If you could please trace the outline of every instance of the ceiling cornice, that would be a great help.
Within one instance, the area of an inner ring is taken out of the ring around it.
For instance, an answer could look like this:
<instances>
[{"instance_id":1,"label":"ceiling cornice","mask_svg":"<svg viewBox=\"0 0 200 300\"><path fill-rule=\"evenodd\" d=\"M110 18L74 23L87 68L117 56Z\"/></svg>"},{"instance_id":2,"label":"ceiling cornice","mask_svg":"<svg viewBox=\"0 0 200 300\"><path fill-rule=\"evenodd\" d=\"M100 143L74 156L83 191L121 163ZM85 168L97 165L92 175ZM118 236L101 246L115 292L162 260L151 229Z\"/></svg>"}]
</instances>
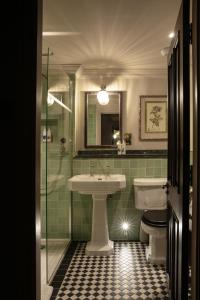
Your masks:
<instances>
[{"instance_id":1,"label":"ceiling cornice","mask_svg":"<svg viewBox=\"0 0 200 300\"><path fill-rule=\"evenodd\" d=\"M126 69L114 68L110 69L100 68L96 69L92 68L85 68L82 66L80 66L76 73L76 78L83 79L87 79L91 78L98 77L98 78L102 76L105 77L114 77L131 78L135 77L142 78L140 77L157 78L166 78L167 76L167 68L165 69Z\"/></svg>"}]
</instances>

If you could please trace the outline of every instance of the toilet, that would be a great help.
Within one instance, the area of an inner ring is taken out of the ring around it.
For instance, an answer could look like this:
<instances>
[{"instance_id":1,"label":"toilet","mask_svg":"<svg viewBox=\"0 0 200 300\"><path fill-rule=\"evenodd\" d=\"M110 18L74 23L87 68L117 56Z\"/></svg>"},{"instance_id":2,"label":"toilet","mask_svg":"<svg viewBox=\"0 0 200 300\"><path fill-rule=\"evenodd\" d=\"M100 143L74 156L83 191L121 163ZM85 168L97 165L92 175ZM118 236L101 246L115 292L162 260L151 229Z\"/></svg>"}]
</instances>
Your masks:
<instances>
[{"instance_id":1,"label":"toilet","mask_svg":"<svg viewBox=\"0 0 200 300\"><path fill-rule=\"evenodd\" d=\"M140 228L141 232L140 237L143 232L148 236L148 244L146 247L146 256L147 260L153 264L165 264L166 260L167 234L167 197L165 191L162 186L166 184L167 180L166 178L134 178L133 181L135 204L136 209L143 210L143 215L142 215Z\"/></svg>"}]
</instances>

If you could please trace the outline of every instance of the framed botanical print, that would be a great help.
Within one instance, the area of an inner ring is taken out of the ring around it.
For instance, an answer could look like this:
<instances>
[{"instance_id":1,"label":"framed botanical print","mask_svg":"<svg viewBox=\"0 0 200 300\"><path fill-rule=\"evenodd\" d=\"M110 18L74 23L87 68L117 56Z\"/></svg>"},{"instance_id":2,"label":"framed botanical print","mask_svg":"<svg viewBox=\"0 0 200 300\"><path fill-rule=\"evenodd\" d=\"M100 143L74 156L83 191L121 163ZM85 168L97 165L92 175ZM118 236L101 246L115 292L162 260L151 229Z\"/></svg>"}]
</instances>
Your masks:
<instances>
[{"instance_id":1,"label":"framed botanical print","mask_svg":"<svg viewBox=\"0 0 200 300\"><path fill-rule=\"evenodd\" d=\"M167 96L163 95L157 95L155 96L152 95L148 96L140 96L140 139L143 140L166 140L167 138L167 129L168 125L167 123L168 117Z\"/></svg>"}]
</instances>

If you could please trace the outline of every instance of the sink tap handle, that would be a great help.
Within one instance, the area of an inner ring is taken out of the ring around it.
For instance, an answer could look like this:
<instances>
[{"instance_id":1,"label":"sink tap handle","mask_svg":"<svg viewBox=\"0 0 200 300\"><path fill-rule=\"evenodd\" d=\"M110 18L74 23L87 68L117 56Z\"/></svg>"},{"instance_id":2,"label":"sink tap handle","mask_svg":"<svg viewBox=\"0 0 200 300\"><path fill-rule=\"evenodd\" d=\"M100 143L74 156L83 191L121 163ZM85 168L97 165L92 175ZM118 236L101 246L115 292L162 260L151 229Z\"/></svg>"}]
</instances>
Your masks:
<instances>
[{"instance_id":1,"label":"sink tap handle","mask_svg":"<svg viewBox=\"0 0 200 300\"><path fill-rule=\"evenodd\" d=\"M106 165L106 176L109 176L110 174L110 165Z\"/></svg>"},{"instance_id":2,"label":"sink tap handle","mask_svg":"<svg viewBox=\"0 0 200 300\"><path fill-rule=\"evenodd\" d=\"M90 176L94 176L94 162L92 161L90 161Z\"/></svg>"}]
</instances>

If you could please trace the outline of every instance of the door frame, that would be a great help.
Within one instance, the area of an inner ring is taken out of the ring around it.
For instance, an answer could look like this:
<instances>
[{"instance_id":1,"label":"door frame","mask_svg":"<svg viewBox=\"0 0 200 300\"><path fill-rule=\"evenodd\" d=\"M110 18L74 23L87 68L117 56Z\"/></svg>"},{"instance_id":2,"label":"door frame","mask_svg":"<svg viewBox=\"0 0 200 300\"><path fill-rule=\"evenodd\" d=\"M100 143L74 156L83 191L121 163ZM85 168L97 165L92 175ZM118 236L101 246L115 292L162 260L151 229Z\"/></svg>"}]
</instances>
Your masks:
<instances>
[{"instance_id":1,"label":"door frame","mask_svg":"<svg viewBox=\"0 0 200 300\"><path fill-rule=\"evenodd\" d=\"M189 109L190 102L189 83L189 47L190 35L189 12L189 0L183 0L180 8L175 27L176 34L171 44L168 56L168 86L169 108L169 117L168 156L168 181L166 186L168 197L169 223L168 230L168 250L167 271L169 275L169 286L172 299L180 300L184 300L188 299L188 276L184 275L188 273L188 247L185 246L188 245L189 221L189 161L190 147L189 138L190 134L189 129L190 120Z\"/></svg>"},{"instance_id":2,"label":"door frame","mask_svg":"<svg viewBox=\"0 0 200 300\"><path fill-rule=\"evenodd\" d=\"M193 0L192 28L192 40L193 74L193 172L192 176L193 180L193 198L192 221L192 300L199 300L200 298L199 284L200 280L200 54L199 56L200 50L200 1L196 0Z\"/></svg>"}]
</instances>

